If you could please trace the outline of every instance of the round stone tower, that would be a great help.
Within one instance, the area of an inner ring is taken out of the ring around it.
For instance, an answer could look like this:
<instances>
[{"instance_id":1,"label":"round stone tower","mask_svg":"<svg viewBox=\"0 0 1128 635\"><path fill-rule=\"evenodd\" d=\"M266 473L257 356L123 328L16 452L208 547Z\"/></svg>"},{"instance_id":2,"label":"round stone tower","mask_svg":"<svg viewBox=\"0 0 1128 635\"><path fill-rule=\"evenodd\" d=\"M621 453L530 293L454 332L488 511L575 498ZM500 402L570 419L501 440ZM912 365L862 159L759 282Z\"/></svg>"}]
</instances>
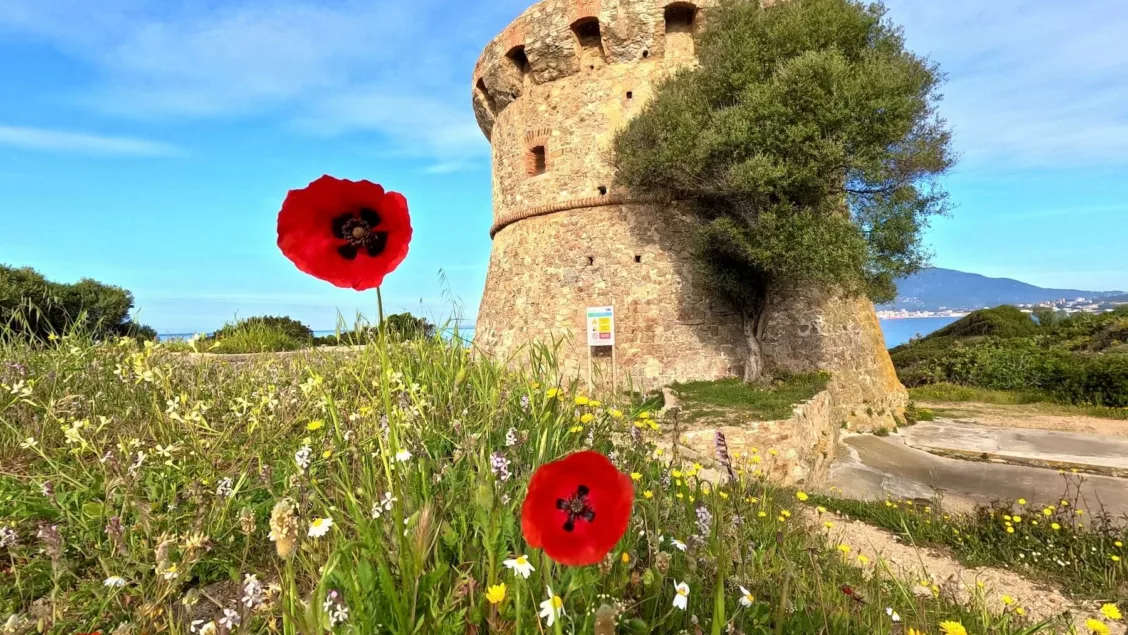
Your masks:
<instances>
[{"instance_id":1,"label":"round stone tower","mask_svg":"<svg viewBox=\"0 0 1128 635\"><path fill-rule=\"evenodd\" d=\"M473 107L478 123L492 145L493 189L492 255L475 334L475 344L500 360L527 354L526 344L555 344L563 372L587 374L586 307L614 306L617 380L646 390L670 382L740 376L747 350L740 317L695 285L691 253L692 217L681 205L651 203L615 189L608 154L615 131L642 107L660 80L695 60L695 41L715 0L542 0L528 9L487 45L473 72ZM770 309L764 339L765 367L797 372L825 369L831 372L831 392L840 418L870 425L901 410L906 399L886 351L872 304L864 300L841 300L811 289L778 298ZM610 383L610 349L593 348L595 376Z\"/></svg>"}]
</instances>

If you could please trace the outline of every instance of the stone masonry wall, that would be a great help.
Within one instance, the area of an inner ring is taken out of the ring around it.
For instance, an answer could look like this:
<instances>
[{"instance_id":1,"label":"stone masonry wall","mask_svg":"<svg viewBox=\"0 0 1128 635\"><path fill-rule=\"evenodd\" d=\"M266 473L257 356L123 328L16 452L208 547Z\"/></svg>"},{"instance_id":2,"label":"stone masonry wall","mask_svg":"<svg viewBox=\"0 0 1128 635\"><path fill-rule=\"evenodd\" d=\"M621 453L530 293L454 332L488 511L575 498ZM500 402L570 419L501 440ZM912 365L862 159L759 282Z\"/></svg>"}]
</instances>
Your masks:
<instances>
[{"instance_id":1,"label":"stone masonry wall","mask_svg":"<svg viewBox=\"0 0 1128 635\"><path fill-rule=\"evenodd\" d=\"M608 155L614 132L649 99L657 82L683 66L695 63L694 46L713 0L694 3L659 0L542 0L523 13L486 47L474 70L472 91L475 116L492 146L494 215L490 230L494 243L486 286L478 318L475 342L484 352L507 359L527 344L565 338L558 353L564 372L586 374L588 362L584 316L585 306L615 305L618 377L646 388L678 380L711 379L741 374L747 348L738 317L696 288L689 254L692 220L678 205L647 202L615 190ZM768 366L794 371L829 369L838 416L859 426L880 425L904 404L904 393L894 374L870 303L796 293L775 303L765 340ZM610 376L608 350L595 348L595 375Z\"/></svg>"},{"instance_id":2,"label":"stone masonry wall","mask_svg":"<svg viewBox=\"0 0 1128 635\"><path fill-rule=\"evenodd\" d=\"M678 436L679 449L685 449L685 460L699 462L720 473L720 468L715 463L714 442L716 430L720 430L725 436L734 467L739 467L750 473L757 468L778 484L814 487L823 482L833 459L838 437L839 427L830 390L824 390L808 401L795 407L789 419L776 421L752 422L739 426L727 426L681 432Z\"/></svg>"}]
</instances>

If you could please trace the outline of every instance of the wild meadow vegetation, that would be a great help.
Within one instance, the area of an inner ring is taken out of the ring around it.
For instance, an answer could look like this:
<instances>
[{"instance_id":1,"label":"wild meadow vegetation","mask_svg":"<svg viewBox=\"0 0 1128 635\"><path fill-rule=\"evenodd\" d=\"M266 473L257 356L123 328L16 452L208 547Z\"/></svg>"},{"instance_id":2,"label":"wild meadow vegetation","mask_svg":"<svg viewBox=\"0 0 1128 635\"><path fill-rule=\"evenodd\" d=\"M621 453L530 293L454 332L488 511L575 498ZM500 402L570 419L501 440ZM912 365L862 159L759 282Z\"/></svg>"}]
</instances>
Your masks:
<instances>
[{"instance_id":1,"label":"wild meadow vegetation","mask_svg":"<svg viewBox=\"0 0 1128 635\"><path fill-rule=\"evenodd\" d=\"M1001 306L975 312L932 334L892 349L891 354L900 379L906 386L922 390L931 386L935 394L959 397L961 386L973 391L972 397L986 396L993 402L1010 400L1019 403L1042 401L1103 409L1106 416L1128 417L1128 306L1100 314L1082 313L1060 318L1051 312L1042 312L1036 319L1014 307Z\"/></svg>"},{"instance_id":2,"label":"wild meadow vegetation","mask_svg":"<svg viewBox=\"0 0 1128 635\"><path fill-rule=\"evenodd\" d=\"M851 558L850 545L827 544L804 520L806 493L778 489L760 476L764 464L776 459L768 447L755 456L731 457L732 477L710 483L661 441L664 421L628 395L584 394L558 376L550 350L532 350L527 372L507 370L480 358L459 342L433 337L235 362L187 357L158 344L125 338L99 342L76 333L40 343L7 335L0 346L0 614L6 633L115 633L338 632L374 633L563 632L588 633L907 633L1016 633L1054 632L1012 612L990 613L985 589L981 605L960 606L946 597L915 595L881 563ZM520 513L530 475L540 465L589 447L609 457L634 485L634 501L627 532L600 565L562 568L524 543ZM1100 561L1100 571L1123 577Z\"/></svg>"}]
</instances>

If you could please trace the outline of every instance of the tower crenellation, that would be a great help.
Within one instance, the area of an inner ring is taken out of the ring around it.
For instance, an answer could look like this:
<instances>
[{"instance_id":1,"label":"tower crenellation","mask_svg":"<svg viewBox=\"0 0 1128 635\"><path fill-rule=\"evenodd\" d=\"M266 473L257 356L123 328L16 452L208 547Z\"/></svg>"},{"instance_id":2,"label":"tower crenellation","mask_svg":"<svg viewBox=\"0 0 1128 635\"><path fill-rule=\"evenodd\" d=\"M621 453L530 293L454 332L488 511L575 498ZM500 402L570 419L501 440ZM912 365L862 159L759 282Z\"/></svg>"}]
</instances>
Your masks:
<instances>
[{"instance_id":1,"label":"tower crenellation","mask_svg":"<svg viewBox=\"0 0 1128 635\"><path fill-rule=\"evenodd\" d=\"M716 0L543 0L530 7L486 45L472 76L472 102L477 122L492 145L493 218L489 231L494 243L475 336L476 346L501 358L518 355L526 344L563 340L558 353L564 372L584 372L588 364L585 307L614 305L619 379L629 378L637 386L741 375L747 350L740 316L711 297L696 281L692 250L693 216L684 204L650 201L616 189L608 157L615 132L642 108L660 82L680 68L695 63L696 41ZM821 369L832 371L831 389L842 419L861 421L876 412L888 419L906 401L884 346L872 304L864 300L842 300L809 289L782 297L769 316L763 342L767 366L794 372ZM608 351L594 348L596 373L610 374Z\"/></svg>"}]
</instances>

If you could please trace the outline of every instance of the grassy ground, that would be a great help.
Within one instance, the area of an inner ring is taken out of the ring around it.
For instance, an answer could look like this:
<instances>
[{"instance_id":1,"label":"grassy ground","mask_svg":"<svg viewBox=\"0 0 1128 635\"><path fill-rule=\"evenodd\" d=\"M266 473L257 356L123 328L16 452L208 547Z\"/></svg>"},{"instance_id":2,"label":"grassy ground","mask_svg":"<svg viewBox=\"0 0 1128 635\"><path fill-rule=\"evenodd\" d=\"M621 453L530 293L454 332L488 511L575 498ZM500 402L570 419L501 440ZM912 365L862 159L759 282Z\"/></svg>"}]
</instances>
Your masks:
<instances>
[{"instance_id":1,"label":"grassy ground","mask_svg":"<svg viewBox=\"0 0 1128 635\"><path fill-rule=\"evenodd\" d=\"M737 466L739 480L717 487L698 480L696 467L668 468L655 444L663 425L625 403L603 403L560 381L548 355L526 373L513 373L473 357L459 345L433 338L330 355L256 359L237 365L188 362L158 345L141 346L129 340L100 344L69 336L40 348L0 340L0 618L5 634L205 632L364 633L647 633L846 634L939 633L941 622L960 623L973 633L1012 635L1049 631L1012 612L993 614L984 605L960 606L940 597L918 597L876 564L862 567L791 517L799 495L775 489L749 466ZM555 566L523 541L519 515L529 477L539 465L585 447L606 453L635 483L636 497L629 529L602 565L582 568ZM550 586L564 612L551 630L537 614ZM503 560L526 554L536 569L526 580L505 567ZM685 611L674 606L678 582L688 586ZM894 624L885 608L898 612L903 621Z\"/></svg>"},{"instance_id":2,"label":"grassy ground","mask_svg":"<svg viewBox=\"0 0 1128 635\"><path fill-rule=\"evenodd\" d=\"M947 548L962 562L970 567L989 566L1011 568L1028 574L1031 578L1051 581L1068 593L1080 598L1116 601L1128 606L1128 529L1123 520L1098 514L1093 518L1075 510L1080 476L1064 473L1063 496L1045 501L1012 501L981 508L971 514L950 514L941 510L939 503L905 500L869 502L812 496L810 502L888 530L900 536L906 544Z\"/></svg>"},{"instance_id":3,"label":"grassy ground","mask_svg":"<svg viewBox=\"0 0 1128 635\"><path fill-rule=\"evenodd\" d=\"M913 399L927 401L972 402L1002 405L1033 405L1039 410L1048 414L1071 415L1080 415L1105 418L1128 420L1128 408L1115 408L1095 406L1083 406L1067 405L1051 402L1047 396L1037 392L995 390L944 383L938 383L908 389Z\"/></svg>"},{"instance_id":4,"label":"grassy ground","mask_svg":"<svg viewBox=\"0 0 1128 635\"><path fill-rule=\"evenodd\" d=\"M804 374L778 378L764 385L748 385L738 378L673 384L672 389L684 405L685 414L690 417L711 416L734 410L750 417L765 420L787 419L790 415L794 406L810 399L825 388L828 377L822 374Z\"/></svg>"}]
</instances>

